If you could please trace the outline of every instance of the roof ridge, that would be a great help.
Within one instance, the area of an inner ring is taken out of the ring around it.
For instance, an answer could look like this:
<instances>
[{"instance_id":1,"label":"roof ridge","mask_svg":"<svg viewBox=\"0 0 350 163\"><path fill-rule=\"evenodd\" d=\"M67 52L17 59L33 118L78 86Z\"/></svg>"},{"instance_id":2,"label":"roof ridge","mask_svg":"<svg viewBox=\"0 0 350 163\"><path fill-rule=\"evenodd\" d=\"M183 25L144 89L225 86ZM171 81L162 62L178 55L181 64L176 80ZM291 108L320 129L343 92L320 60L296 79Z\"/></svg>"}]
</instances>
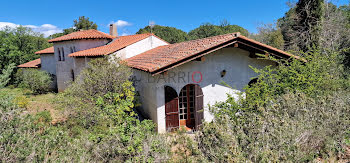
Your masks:
<instances>
[{"instance_id":1,"label":"roof ridge","mask_svg":"<svg viewBox=\"0 0 350 163\"><path fill-rule=\"evenodd\" d=\"M111 39L116 38L108 34L98 30L94 29L89 29L87 30L82 30L73 32L59 37L48 40L48 42L57 42L61 41L74 40L88 38L102 38Z\"/></svg>"},{"instance_id":2,"label":"roof ridge","mask_svg":"<svg viewBox=\"0 0 350 163\"><path fill-rule=\"evenodd\" d=\"M243 36L239 33L241 32L233 32L235 33L230 33L219 35L212 36L203 38L196 39L194 40L190 40L177 43L171 44L169 45L174 45L179 44L191 42L200 41L208 39L211 39L217 37L224 36L233 35L235 37Z\"/></svg>"}]
</instances>

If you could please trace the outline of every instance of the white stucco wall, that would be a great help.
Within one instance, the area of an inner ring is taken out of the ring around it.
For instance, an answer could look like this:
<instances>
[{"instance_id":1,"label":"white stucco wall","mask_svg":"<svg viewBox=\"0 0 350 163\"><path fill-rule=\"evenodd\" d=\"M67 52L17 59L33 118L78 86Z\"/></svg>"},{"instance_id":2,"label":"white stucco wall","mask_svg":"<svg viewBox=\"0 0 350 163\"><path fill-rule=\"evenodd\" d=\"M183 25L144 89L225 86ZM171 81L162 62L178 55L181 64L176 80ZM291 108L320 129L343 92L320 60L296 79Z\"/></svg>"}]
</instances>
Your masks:
<instances>
[{"instance_id":1,"label":"white stucco wall","mask_svg":"<svg viewBox=\"0 0 350 163\"><path fill-rule=\"evenodd\" d=\"M167 76L157 75L153 77L146 72L135 70L135 77L140 81L136 83L136 89L140 94L140 99L142 103L142 107L141 112L145 113L151 119L158 125L158 132L166 132L165 113L165 101L164 86L170 86L176 90L178 94L185 85L190 84L198 84L202 89L204 96L204 104L205 110L204 115L205 121L210 121L214 118L209 112L208 105L212 105L219 101L223 101L227 99L227 93L234 94L238 91L243 91L244 86L246 86L252 78L258 75L248 66L250 65L254 67L261 68L268 65L275 65L274 62L265 60L249 58L249 52L236 48L225 48L204 56L206 61L192 61L168 71ZM200 73L195 73L193 82L192 75L195 72L200 72L202 75L202 81L199 83L195 83L200 81ZM226 70L226 75L222 78L220 73L224 70ZM221 82L224 82L233 88L228 87Z\"/></svg>"},{"instance_id":2,"label":"white stucco wall","mask_svg":"<svg viewBox=\"0 0 350 163\"><path fill-rule=\"evenodd\" d=\"M58 89L57 88L57 84L56 67L56 62L57 64L54 54L42 54L40 55L41 65L41 70L48 72L48 73L53 75L53 81L51 86L50 87L54 90Z\"/></svg>"},{"instance_id":3,"label":"white stucco wall","mask_svg":"<svg viewBox=\"0 0 350 163\"><path fill-rule=\"evenodd\" d=\"M147 38L130 45L118 51L111 55L115 57L116 56L122 59L126 59L137 55L159 46L167 45L168 43L154 36L151 36Z\"/></svg>"},{"instance_id":4,"label":"white stucco wall","mask_svg":"<svg viewBox=\"0 0 350 163\"><path fill-rule=\"evenodd\" d=\"M90 39L86 40L81 40L67 41L54 43L55 54L54 55L57 62L56 66L57 84L58 90L59 92L64 90L72 79L72 70L74 71L74 75L77 76L77 74L74 69L75 69L75 65L74 58L72 57L68 57L68 56L71 52L70 48L75 46L76 51L79 51L97 47L104 45L108 43L108 39ZM58 48L63 48L64 50L64 56L65 60L63 61L58 61Z\"/></svg>"},{"instance_id":5,"label":"white stucco wall","mask_svg":"<svg viewBox=\"0 0 350 163\"><path fill-rule=\"evenodd\" d=\"M55 60L54 54L42 54L40 55L41 65L41 70L45 71L51 74L56 75L56 58Z\"/></svg>"}]
</instances>

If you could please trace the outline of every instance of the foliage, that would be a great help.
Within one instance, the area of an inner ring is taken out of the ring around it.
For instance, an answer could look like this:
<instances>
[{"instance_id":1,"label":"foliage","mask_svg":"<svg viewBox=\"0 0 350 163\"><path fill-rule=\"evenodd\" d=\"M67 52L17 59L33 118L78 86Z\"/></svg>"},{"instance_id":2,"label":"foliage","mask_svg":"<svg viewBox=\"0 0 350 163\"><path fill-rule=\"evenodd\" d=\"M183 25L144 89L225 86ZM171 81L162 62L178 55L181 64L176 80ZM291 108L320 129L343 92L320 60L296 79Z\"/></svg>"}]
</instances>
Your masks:
<instances>
[{"instance_id":1,"label":"foliage","mask_svg":"<svg viewBox=\"0 0 350 163\"><path fill-rule=\"evenodd\" d=\"M139 30L136 34L151 33L151 32L155 34L157 36L172 44L181 42L186 41L188 40L188 36L187 33L179 29L172 27L156 25L152 28L152 32L149 25Z\"/></svg>"},{"instance_id":2,"label":"foliage","mask_svg":"<svg viewBox=\"0 0 350 163\"><path fill-rule=\"evenodd\" d=\"M257 83L250 87L246 87L247 101L249 103L251 102L258 107L262 107L266 104L271 102L277 96L290 92L294 93L300 91L304 93L308 96L314 97L326 95L335 91L349 87L349 80L344 77L344 66L340 64L339 53L330 52L327 54L322 53L318 50L314 50L303 54L307 63L300 61L302 60L292 59L288 61L274 60L278 63L279 67L269 66L262 69L257 69L252 67L255 72L259 74Z\"/></svg>"},{"instance_id":3,"label":"foliage","mask_svg":"<svg viewBox=\"0 0 350 163\"><path fill-rule=\"evenodd\" d=\"M197 136L199 147L207 159L214 162L225 162L229 161L240 162L245 162L248 160L254 162L309 162L319 158L327 159L342 152L344 143L348 135L348 129L350 126L349 116L343 116L350 114L349 99L349 79L344 78L343 69L337 58L338 54L322 54L316 50L305 55L308 62L304 63L299 60L292 60L280 62L278 68L267 67L261 70L253 69L259 74L257 83L245 88L246 92L238 100L229 95L225 102L219 102L209 108L215 115L214 122L205 124Z\"/></svg>"},{"instance_id":4,"label":"foliage","mask_svg":"<svg viewBox=\"0 0 350 163\"><path fill-rule=\"evenodd\" d=\"M285 50L300 50L306 52L314 47L320 47L320 37L323 25L322 24L324 16L324 0L299 0L294 8L290 9L283 18L279 20L279 22L285 42Z\"/></svg>"},{"instance_id":5,"label":"foliage","mask_svg":"<svg viewBox=\"0 0 350 163\"><path fill-rule=\"evenodd\" d=\"M78 78L71 86L67 88L65 92L59 96L58 103L64 110L67 114L67 126L76 136L81 137L86 134L89 140L95 144L93 148L93 153L97 160L107 160L142 161L150 161L160 159L164 156L158 154L159 152L163 153L169 151L164 147L163 139L158 139L154 132L155 126L152 121L141 121L137 119L137 114L133 111L135 90L130 79L131 72L130 68L125 65L117 59L109 58L99 58L89 62L89 66L83 70Z\"/></svg>"},{"instance_id":6,"label":"foliage","mask_svg":"<svg viewBox=\"0 0 350 163\"><path fill-rule=\"evenodd\" d=\"M31 90L35 94L40 94L48 92L52 83L52 79L50 75L47 72L34 69L22 69L24 70L19 70L16 75L17 81L18 82L20 87L27 88Z\"/></svg>"},{"instance_id":7,"label":"foliage","mask_svg":"<svg viewBox=\"0 0 350 163\"><path fill-rule=\"evenodd\" d=\"M232 25L227 22L228 21L224 21L220 24L222 25L215 25L210 23L206 23L195 29L191 30L188 34L190 39L197 39L209 37L219 35L237 32L239 32L243 35L248 36L249 34L249 32L245 29L237 25Z\"/></svg>"},{"instance_id":8,"label":"foliage","mask_svg":"<svg viewBox=\"0 0 350 163\"><path fill-rule=\"evenodd\" d=\"M77 19L79 20L73 20L74 24L72 28L63 29L63 32L61 33L56 33L48 37L51 39L59 37L65 35L81 30L97 29L98 28L97 24L92 21L90 21L88 17L82 16L81 16Z\"/></svg>"},{"instance_id":9,"label":"foliage","mask_svg":"<svg viewBox=\"0 0 350 163\"><path fill-rule=\"evenodd\" d=\"M250 36L254 39L260 42L271 46L280 49L284 49L284 42L282 32L280 28L275 24L265 24L260 27L258 27L258 34L252 35Z\"/></svg>"},{"instance_id":10,"label":"foliage","mask_svg":"<svg viewBox=\"0 0 350 163\"><path fill-rule=\"evenodd\" d=\"M0 70L5 69L8 65L12 64L19 65L35 59L39 58L39 54L35 54L35 52L49 47L50 45L47 40L42 34L34 32L29 28L21 26L15 28L11 28L7 27L0 30ZM11 75L11 78L15 72L15 70Z\"/></svg>"},{"instance_id":11,"label":"foliage","mask_svg":"<svg viewBox=\"0 0 350 163\"><path fill-rule=\"evenodd\" d=\"M15 67L14 63L12 63L8 65L6 69L3 69L2 74L0 74L0 88L2 88L6 86L9 82L11 78L10 77Z\"/></svg>"},{"instance_id":12,"label":"foliage","mask_svg":"<svg viewBox=\"0 0 350 163\"><path fill-rule=\"evenodd\" d=\"M342 152L342 147L344 139L350 126L349 119L346 115L350 113L349 100L349 93L343 92L336 92L329 96L322 96L316 99L308 97L305 94L297 92L298 93L287 93L277 98L275 103L268 105L260 112L244 111L237 114L237 105L231 101L219 103L212 108L216 114L216 118L214 122L206 125L200 134L199 139L201 149L209 159L215 162L219 161L228 161L233 158L238 162L249 160L253 162L308 162L313 161L319 157L325 159ZM227 112L234 114L237 116L232 117L228 116ZM229 106L225 109L221 106ZM223 129L218 126L223 126Z\"/></svg>"}]
</instances>

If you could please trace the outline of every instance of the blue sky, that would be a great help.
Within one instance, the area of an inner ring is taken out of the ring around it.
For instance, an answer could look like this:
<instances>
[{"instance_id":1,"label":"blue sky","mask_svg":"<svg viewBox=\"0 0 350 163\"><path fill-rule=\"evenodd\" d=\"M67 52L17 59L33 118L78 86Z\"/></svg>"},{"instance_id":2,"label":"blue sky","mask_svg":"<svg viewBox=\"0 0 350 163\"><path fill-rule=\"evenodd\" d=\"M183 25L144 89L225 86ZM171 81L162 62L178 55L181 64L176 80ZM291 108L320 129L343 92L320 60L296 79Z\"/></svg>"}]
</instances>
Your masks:
<instances>
[{"instance_id":1,"label":"blue sky","mask_svg":"<svg viewBox=\"0 0 350 163\"><path fill-rule=\"evenodd\" d=\"M183 30L187 32L206 22L218 24L224 19L228 20L231 24L239 25L247 29L251 32L256 32L256 27L263 23L271 23L282 17L289 7L286 4L287 0L171 0L145 0L141 1L135 0L118 0L108 1L86 0L82 1L78 0L7 0L0 3L0 27L7 25L12 26L21 25L25 25L34 29L47 35L60 31L73 25L73 20L81 16L87 16L99 26L99 31L108 32L108 24L112 22L118 22L119 27L118 30L119 34L133 34L148 24L149 21L153 21L159 25L172 26ZM336 0L332 1L338 5L348 4L350 0Z\"/></svg>"}]
</instances>

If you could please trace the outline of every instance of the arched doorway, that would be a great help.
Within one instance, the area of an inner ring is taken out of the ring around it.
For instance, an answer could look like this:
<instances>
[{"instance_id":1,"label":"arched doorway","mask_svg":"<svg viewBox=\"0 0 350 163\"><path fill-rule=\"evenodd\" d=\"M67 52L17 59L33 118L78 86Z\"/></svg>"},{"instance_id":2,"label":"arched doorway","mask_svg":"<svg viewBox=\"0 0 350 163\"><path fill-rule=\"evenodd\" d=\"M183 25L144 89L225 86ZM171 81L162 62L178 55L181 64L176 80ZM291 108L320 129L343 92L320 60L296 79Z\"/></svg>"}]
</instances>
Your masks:
<instances>
[{"instance_id":1,"label":"arched doorway","mask_svg":"<svg viewBox=\"0 0 350 163\"><path fill-rule=\"evenodd\" d=\"M178 97L177 93L172 87L166 86L165 87L165 106L166 124L166 130L168 131L172 131L178 128L179 126L179 116L178 101Z\"/></svg>"},{"instance_id":2,"label":"arched doorway","mask_svg":"<svg viewBox=\"0 0 350 163\"><path fill-rule=\"evenodd\" d=\"M179 125L184 127L188 130L198 130L204 118L203 98L203 94L202 90L199 85L189 84L188 84L181 89L179 96Z\"/></svg>"}]
</instances>

